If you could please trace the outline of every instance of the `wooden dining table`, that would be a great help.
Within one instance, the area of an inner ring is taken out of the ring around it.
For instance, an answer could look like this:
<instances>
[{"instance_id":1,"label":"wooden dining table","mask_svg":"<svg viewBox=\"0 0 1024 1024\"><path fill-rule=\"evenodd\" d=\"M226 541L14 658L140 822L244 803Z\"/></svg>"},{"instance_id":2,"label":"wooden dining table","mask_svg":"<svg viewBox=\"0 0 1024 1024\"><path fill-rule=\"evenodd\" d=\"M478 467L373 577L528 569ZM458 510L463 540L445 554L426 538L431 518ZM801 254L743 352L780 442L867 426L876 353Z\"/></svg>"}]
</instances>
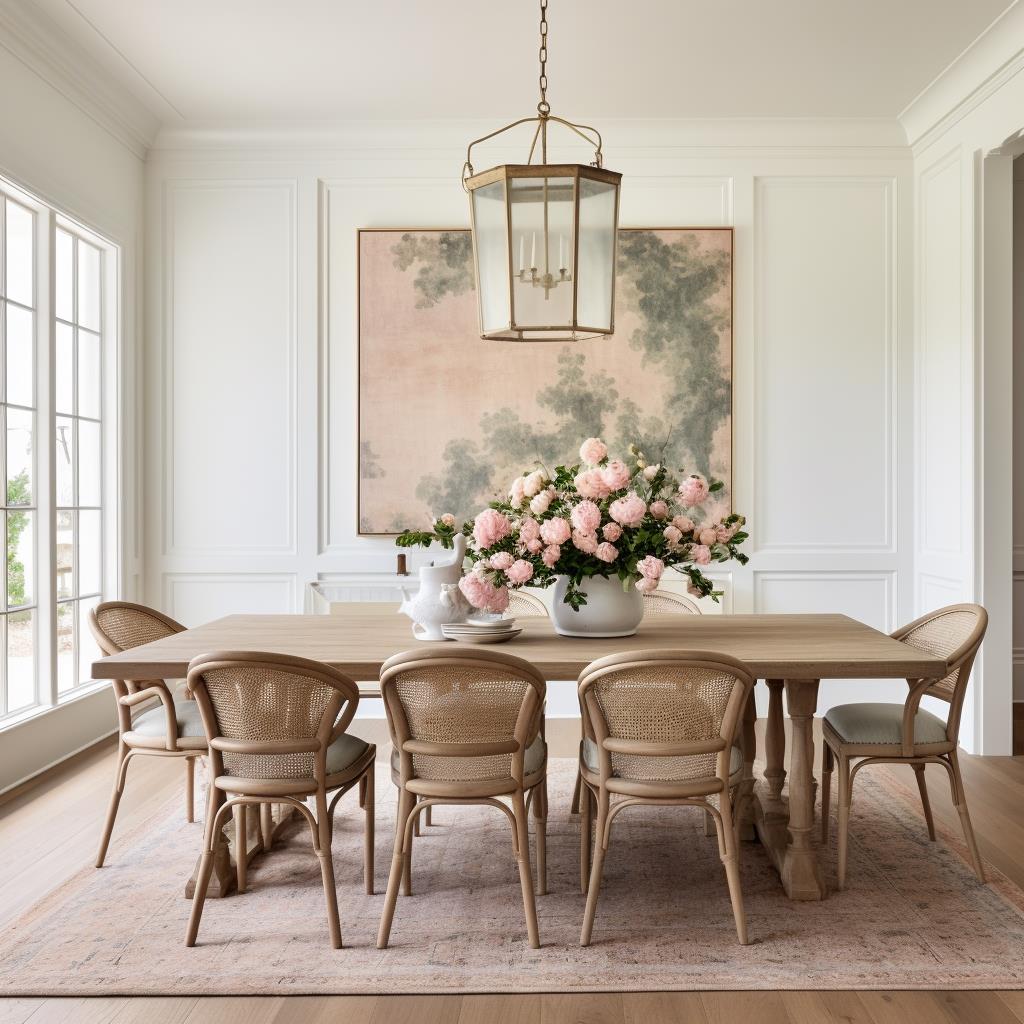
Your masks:
<instances>
[{"instance_id":1,"label":"wooden dining table","mask_svg":"<svg viewBox=\"0 0 1024 1024\"><path fill-rule=\"evenodd\" d=\"M748 718L744 739L743 794L751 797L754 829L779 872L786 894L793 900L823 900L828 893L814 836L813 722L821 679L941 679L948 673L946 663L843 614L732 614L652 617L643 620L634 636L622 638L570 638L558 636L547 618L521 618L523 633L500 649L530 661L551 685L572 687L583 668L598 657L629 650L695 650L720 652L739 658L769 690L762 780L755 779L753 722ZM377 682L382 664L394 654L410 649L444 648L444 644L419 643L412 637L409 619L397 614L397 604L354 603L330 615L232 615L93 662L94 679L181 679L193 657L213 651L257 651L300 656L329 664L357 680L363 697L379 697ZM791 749L787 800L782 794L786 785L783 695L790 724ZM902 699L906 690L894 687L893 698Z\"/></svg>"}]
</instances>

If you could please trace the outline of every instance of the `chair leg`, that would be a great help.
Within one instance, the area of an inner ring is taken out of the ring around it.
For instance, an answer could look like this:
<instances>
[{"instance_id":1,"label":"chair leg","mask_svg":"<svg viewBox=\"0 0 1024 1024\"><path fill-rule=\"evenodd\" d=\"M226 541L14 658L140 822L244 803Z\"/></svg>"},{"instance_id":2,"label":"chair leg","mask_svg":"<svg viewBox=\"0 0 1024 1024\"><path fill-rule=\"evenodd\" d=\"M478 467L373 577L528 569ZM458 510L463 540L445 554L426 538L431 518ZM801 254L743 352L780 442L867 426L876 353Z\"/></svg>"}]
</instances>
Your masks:
<instances>
[{"instance_id":1,"label":"chair leg","mask_svg":"<svg viewBox=\"0 0 1024 1024\"><path fill-rule=\"evenodd\" d=\"M581 891L583 895L587 894L589 884L592 847L592 805L593 797L589 786L583 784L582 788L580 806L580 881Z\"/></svg>"},{"instance_id":2,"label":"chair leg","mask_svg":"<svg viewBox=\"0 0 1024 1024\"><path fill-rule=\"evenodd\" d=\"M240 895L246 893L247 881L248 843L247 828L247 805L242 802L233 806L232 810L234 819L235 835L236 874L237 890Z\"/></svg>"},{"instance_id":3,"label":"chair leg","mask_svg":"<svg viewBox=\"0 0 1024 1024\"><path fill-rule=\"evenodd\" d=\"M185 757L186 775L186 785L185 792L187 823L194 823L195 819L194 808L194 791L195 757Z\"/></svg>"},{"instance_id":4,"label":"chair leg","mask_svg":"<svg viewBox=\"0 0 1024 1024\"><path fill-rule=\"evenodd\" d=\"M520 789L512 797L513 810L515 821L515 833L513 837L513 844L519 870L529 942L532 948L540 948L538 923L535 902L533 877L530 862L527 812L523 793Z\"/></svg>"},{"instance_id":5,"label":"chair leg","mask_svg":"<svg viewBox=\"0 0 1024 1024\"><path fill-rule=\"evenodd\" d=\"M424 822L424 826L429 827L433 825L432 818L432 805L429 805L423 813Z\"/></svg>"},{"instance_id":6,"label":"chair leg","mask_svg":"<svg viewBox=\"0 0 1024 1024\"><path fill-rule=\"evenodd\" d=\"M326 794L322 789L317 793L316 804L317 829L316 834L316 853L320 863L325 897L330 940L333 948L338 949L342 948L342 940L332 854L332 831Z\"/></svg>"},{"instance_id":7,"label":"chair leg","mask_svg":"<svg viewBox=\"0 0 1024 1024\"><path fill-rule=\"evenodd\" d=\"M414 822L414 837L418 839L421 835L421 819L422 815L417 815ZM406 896L410 893L405 893Z\"/></svg>"},{"instance_id":8,"label":"chair leg","mask_svg":"<svg viewBox=\"0 0 1024 1024\"><path fill-rule=\"evenodd\" d=\"M214 865L217 843L224 841L221 827L215 828L219 811L224 799L224 793L211 785L206 804L205 813L206 817L203 850L192 902L186 936L186 946L191 948L195 945L206 896Z\"/></svg>"},{"instance_id":9,"label":"chair leg","mask_svg":"<svg viewBox=\"0 0 1024 1024\"><path fill-rule=\"evenodd\" d=\"M597 824L596 828L597 840L593 863L590 872L586 906L580 941L581 946L590 946L593 926L607 847L605 837L606 825L609 809L609 794L602 786L598 794Z\"/></svg>"},{"instance_id":10,"label":"chair leg","mask_svg":"<svg viewBox=\"0 0 1024 1024\"><path fill-rule=\"evenodd\" d=\"M399 888L405 874L405 840L406 824L415 803L415 796L399 789L399 801L393 857L389 877L384 907L377 937L377 948L382 949L387 948L398 896Z\"/></svg>"},{"instance_id":11,"label":"chair leg","mask_svg":"<svg viewBox=\"0 0 1024 1024\"><path fill-rule=\"evenodd\" d=\"M720 804L721 821L715 820L720 830L720 846L724 849L721 858L725 870L739 943L745 945L749 943L742 893L739 865L738 843L732 821L732 809L729 799L723 794Z\"/></svg>"},{"instance_id":12,"label":"chair leg","mask_svg":"<svg viewBox=\"0 0 1024 1024\"><path fill-rule=\"evenodd\" d=\"M407 896L411 895L411 843L410 848L404 862L405 864L402 881L402 895ZM399 806L396 815L396 835L402 837L403 820L402 813L402 792L400 789L398 797L398 802ZM418 834L418 817L413 827L413 838ZM417 801L413 796L413 804Z\"/></svg>"},{"instance_id":13,"label":"chair leg","mask_svg":"<svg viewBox=\"0 0 1024 1024\"><path fill-rule=\"evenodd\" d=\"M582 791L583 785L582 776L579 770L577 772L571 807L571 814L575 815L580 813Z\"/></svg>"},{"instance_id":14,"label":"chair leg","mask_svg":"<svg viewBox=\"0 0 1024 1024\"><path fill-rule=\"evenodd\" d=\"M821 839L823 844L827 845L829 837L831 793L831 782L834 765L834 755L827 742L823 740L822 749L821 794Z\"/></svg>"},{"instance_id":15,"label":"chair leg","mask_svg":"<svg viewBox=\"0 0 1024 1024\"><path fill-rule=\"evenodd\" d=\"M983 863L975 837L968 810L961 772L959 764L957 751L953 750L948 756L953 770L951 777L953 784L953 799L960 818L965 840L970 851L976 875L981 882L985 884L986 880Z\"/></svg>"},{"instance_id":16,"label":"chair leg","mask_svg":"<svg viewBox=\"0 0 1024 1024\"><path fill-rule=\"evenodd\" d=\"M928 832L930 840L934 842L936 838L933 816L928 795L925 777L926 764L912 764L914 770L921 799Z\"/></svg>"},{"instance_id":17,"label":"chair leg","mask_svg":"<svg viewBox=\"0 0 1024 1024\"><path fill-rule=\"evenodd\" d=\"M259 804L259 821L261 848L263 852L268 852L272 849L274 828L272 804L268 802Z\"/></svg>"},{"instance_id":18,"label":"chair leg","mask_svg":"<svg viewBox=\"0 0 1024 1024\"><path fill-rule=\"evenodd\" d=\"M365 819L364 824L364 882L366 895L374 895L374 855L375 833L375 766L371 762L360 784L361 804L364 810Z\"/></svg>"},{"instance_id":19,"label":"chair leg","mask_svg":"<svg viewBox=\"0 0 1024 1024\"><path fill-rule=\"evenodd\" d=\"M840 891L845 888L847 865L849 823L850 808L852 800L850 766L850 758L844 754L840 754L838 759L839 763L838 796L837 874L837 887Z\"/></svg>"},{"instance_id":20,"label":"chair leg","mask_svg":"<svg viewBox=\"0 0 1024 1024\"><path fill-rule=\"evenodd\" d=\"M711 837L717 835L716 823L713 815L709 811L704 811L704 833L705 837Z\"/></svg>"},{"instance_id":21,"label":"chair leg","mask_svg":"<svg viewBox=\"0 0 1024 1024\"><path fill-rule=\"evenodd\" d=\"M532 803L532 807L535 819L537 854L537 895L547 895L547 874L546 833L548 798L547 789L547 777L537 786Z\"/></svg>"},{"instance_id":22,"label":"chair leg","mask_svg":"<svg viewBox=\"0 0 1024 1024\"><path fill-rule=\"evenodd\" d=\"M115 779L109 802L103 831L96 860L96 868L103 866L108 848L121 797L124 790L128 765L130 758L130 749L123 743L119 742L117 762L115 768Z\"/></svg>"}]
</instances>

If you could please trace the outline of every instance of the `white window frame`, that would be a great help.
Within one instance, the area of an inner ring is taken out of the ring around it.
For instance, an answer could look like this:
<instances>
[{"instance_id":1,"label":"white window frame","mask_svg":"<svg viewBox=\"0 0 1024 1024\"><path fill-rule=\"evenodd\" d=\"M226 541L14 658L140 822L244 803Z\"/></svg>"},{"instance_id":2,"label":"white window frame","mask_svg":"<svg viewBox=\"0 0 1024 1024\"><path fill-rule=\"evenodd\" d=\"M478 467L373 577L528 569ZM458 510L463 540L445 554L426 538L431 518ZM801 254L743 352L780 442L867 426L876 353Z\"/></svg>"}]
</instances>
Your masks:
<instances>
[{"instance_id":1,"label":"white window frame","mask_svg":"<svg viewBox=\"0 0 1024 1024\"><path fill-rule=\"evenodd\" d=\"M120 516L120 473L121 247L7 179L0 177L0 202L7 196L34 213L35 402L34 489L35 602L36 612L35 704L6 714L0 704L0 732L109 685L109 680L85 680L60 694L57 675L56 498L56 385L55 362L56 334L55 297L56 275L56 232L58 227L101 250L100 372L101 376L100 420L101 526L101 600L110 600L121 593ZM6 679L6 645L0 670ZM79 607L76 582L75 612Z\"/></svg>"}]
</instances>

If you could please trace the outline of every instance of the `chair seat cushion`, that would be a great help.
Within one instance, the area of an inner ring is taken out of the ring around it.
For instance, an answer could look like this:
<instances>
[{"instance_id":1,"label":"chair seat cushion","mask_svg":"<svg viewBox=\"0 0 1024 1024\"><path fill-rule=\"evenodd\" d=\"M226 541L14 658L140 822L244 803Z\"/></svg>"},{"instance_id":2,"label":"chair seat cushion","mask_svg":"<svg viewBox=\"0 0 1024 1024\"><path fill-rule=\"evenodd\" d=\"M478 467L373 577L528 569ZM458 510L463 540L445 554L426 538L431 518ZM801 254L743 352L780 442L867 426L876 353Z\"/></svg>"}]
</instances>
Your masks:
<instances>
[{"instance_id":1,"label":"chair seat cushion","mask_svg":"<svg viewBox=\"0 0 1024 1024\"><path fill-rule=\"evenodd\" d=\"M538 734L525 753L524 762L524 775L528 776L534 774L542 768L546 758L547 752L546 744L542 736ZM396 773L400 771L400 756L397 750L393 748L391 756L391 769Z\"/></svg>"},{"instance_id":2,"label":"chair seat cushion","mask_svg":"<svg viewBox=\"0 0 1024 1024\"><path fill-rule=\"evenodd\" d=\"M836 734L846 743L869 745L902 745L902 725L904 706L900 704L884 703L857 703L841 705L831 708L825 715L825 720ZM916 715L914 729L914 743L919 744L941 744L947 742L946 725L940 718L920 708Z\"/></svg>"},{"instance_id":3,"label":"chair seat cushion","mask_svg":"<svg viewBox=\"0 0 1024 1024\"><path fill-rule=\"evenodd\" d=\"M588 771L594 774L599 774L598 748L595 742L588 738L584 738L582 750L584 763ZM731 775L741 770L743 761L742 751L739 746L734 745L731 750L729 771Z\"/></svg>"},{"instance_id":4,"label":"chair seat cushion","mask_svg":"<svg viewBox=\"0 0 1024 1024\"><path fill-rule=\"evenodd\" d=\"M197 739L206 738L198 706L194 701L186 699L176 699L174 703L177 726L177 738L182 739L188 738ZM132 732L142 737L161 738L166 737L166 715L164 706L161 704L142 713L133 721Z\"/></svg>"},{"instance_id":5,"label":"chair seat cushion","mask_svg":"<svg viewBox=\"0 0 1024 1024\"><path fill-rule=\"evenodd\" d=\"M364 755L368 748L369 744L359 738L343 732L328 748L326 756L326 771L328 775L338 774L346 770Z\"/></svg>"}]
</instances>

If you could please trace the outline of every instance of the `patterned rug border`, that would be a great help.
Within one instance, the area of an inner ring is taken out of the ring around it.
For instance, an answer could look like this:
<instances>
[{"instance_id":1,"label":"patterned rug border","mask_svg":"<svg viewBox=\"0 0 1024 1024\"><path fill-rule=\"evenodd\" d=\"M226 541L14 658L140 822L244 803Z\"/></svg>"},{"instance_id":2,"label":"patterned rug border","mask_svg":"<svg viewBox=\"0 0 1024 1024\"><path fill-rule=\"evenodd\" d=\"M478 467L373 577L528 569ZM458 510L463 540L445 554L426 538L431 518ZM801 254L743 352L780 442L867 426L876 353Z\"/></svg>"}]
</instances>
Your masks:
<instances>
[{"instance_id":1,"label":"patterned rug border","mask_svg":"<svg viewBox=\"0 0 1024 1024\"><path fill-rule=\"evenodd\" d=\"M861 978L852 986L848 978L837 984L796 985L746 984L739 983L673 986L662 983L646 984L639 979L628 987L622 984L518 988L468 985L434 986L430 994L444 995L634 993L661 992L735 992L946 991L1022 991L1024 986L1018 979L1002 983L989 979L982 985L953 980L946 986L905 977L896 985L891 978L875 980ZM383 992L349 984L340 976L334 984L261 987L226 985L215 992L185 991L180 988L141 984L128 987L106 986L99 990L96 983L76 985L73 980L62 986L19 986L0 981L0 1000L23 998L156 997L217 996L380 996L423 995L422 988L400 985ZM87 863L58 886L0 928L0 963L17 944L22 933L91 882L97 869ZM111 843L111 860L139 840L152 825L178 812L180 795L169 796L157 809ZM1024 920L1024 890L985 858L987 885ZM887 765L878 775L885 777L887 791L924 827L924 819L917 794L904 784L897 772ZM936 818L935 825L938 843L945 845L963 865L973 871L970 855L961 834ZM827 876L832 872L835 806L834 793L829 850L819 849ZM851 831L851 844L856 842L855 827ZM557 950L561 944L551 942L550 949ZM815 805L820 814L820 801Z\"/></svg>"}]
</instances>

